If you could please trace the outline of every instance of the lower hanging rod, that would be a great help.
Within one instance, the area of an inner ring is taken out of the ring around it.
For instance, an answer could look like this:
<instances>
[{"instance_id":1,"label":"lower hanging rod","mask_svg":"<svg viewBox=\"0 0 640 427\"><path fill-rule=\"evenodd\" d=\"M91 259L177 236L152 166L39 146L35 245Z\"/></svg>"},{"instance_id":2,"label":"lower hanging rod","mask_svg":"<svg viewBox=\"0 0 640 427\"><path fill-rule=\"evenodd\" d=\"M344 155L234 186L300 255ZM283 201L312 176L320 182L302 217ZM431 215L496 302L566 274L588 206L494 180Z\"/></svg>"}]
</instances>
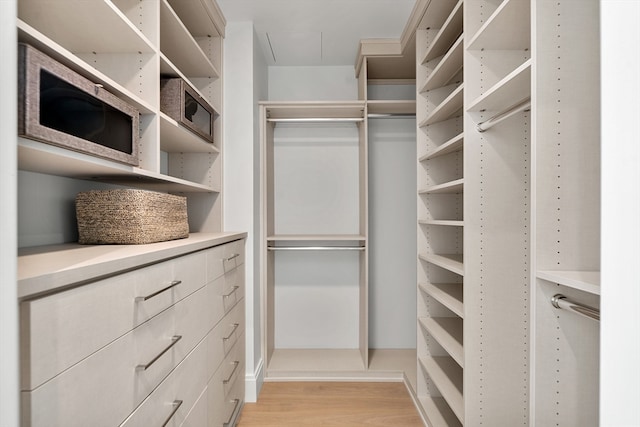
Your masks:
<instances>
[{"instance_id":1,"label":"lower hanging rod","mask_svg":"<svg viewBox=\"0 0 640 427\"><path fill-rule=\"evenodd\" d=\"M525 110L530 109L531 105L531 101L530 98L526 98L514 105L508 108L504 111L494 116L483 122L478 123L476 126L476 130L479 132L483 132L489 129L498 123L512 116L513 115Z\"/></svg>"},{"instance_id":2,"label":"lower hanging rod","mask_svg":"<svg viewBox=\"0 0 640 427\"><path fill-rule=\"evenodd\" d=\"M360 246L270 246L266 248L271 251L364 251L366 247Z\"/></svg>"},{"instance_id":3,"label":"lower hanging rod","mask_svg":"<svg viewBox=\"0 0 640 427\"><path fill-rule=\"evenodd\" d=\"M600 321L600 312L598 309L575 302L568 299L564 295L560 294L556 294L551 298L551 302L554 307L560 309L565 309L570 310L585 317L598 321Z\"/></svg>"}]
</instances>

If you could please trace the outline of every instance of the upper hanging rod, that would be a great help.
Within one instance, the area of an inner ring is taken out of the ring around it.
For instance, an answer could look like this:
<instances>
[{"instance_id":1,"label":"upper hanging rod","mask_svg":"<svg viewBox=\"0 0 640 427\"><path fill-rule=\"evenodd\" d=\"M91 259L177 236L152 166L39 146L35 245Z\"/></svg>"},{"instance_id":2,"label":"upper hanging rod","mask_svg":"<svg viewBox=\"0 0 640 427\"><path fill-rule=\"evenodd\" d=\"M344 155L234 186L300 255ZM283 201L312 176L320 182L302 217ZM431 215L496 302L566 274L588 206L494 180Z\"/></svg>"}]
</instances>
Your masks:
<instances>
[{"instance_id":1,"label":"upper hanging rod","mask_svg":"<svg viewBox=\"0 0 640 427\"><path fill-rule=\"evenodd\" d=\"M370 113L366 116L369 118L413 118L417 117L415 113Z\"/></svg>"},{"instance_id":2,"label":"upper hanging rod","mask_svg":"<svg viewBox=\"0 0 640 427\"><path fill-rule=\"evenodd\" d=\"M600 312L598 309L581 304L567 299L564 295L560 294L556 294L551 298L551 302L554 307L560 309L568 309L588 318L599 321L600 319Z\"/></svg>"},{"instance_id":3,"label":"upper hanging rod","mask_svg":"<svg viewBox=\"0 0 640 427\"><path fill-rule=\"evenodd\" d=\"M361 246L270 246L266 248L271 251L361 251L365 250L365 247Z\"/></svg>"},{"instance_id":4,"label":"upper hanging rod","mask_svg":"<svg viewBox=\"0 0 640 427\"><path fill-rule=\"evenodd\" d=\"M329 122L360 122L364 121L364 118L350 117L318 117L314 118L308 117L303 117L301 118L267 118L267 122L295 122L300 123Z\"/></svg>"},{"instance_id":5,"label":"upper hanging rod","mask_svg":"<svg viewBox=\"0 0 640 427\"><path fill-rule=\"evenodd\" d=\"M531 105L531 101L530 98L526 98L502 112L494 116L483 122L477 123L476 130L479 132L483 132L489 129L498 123L512 116L513 115L525 110L530 109Z\"/></svg>"}]
</instances>

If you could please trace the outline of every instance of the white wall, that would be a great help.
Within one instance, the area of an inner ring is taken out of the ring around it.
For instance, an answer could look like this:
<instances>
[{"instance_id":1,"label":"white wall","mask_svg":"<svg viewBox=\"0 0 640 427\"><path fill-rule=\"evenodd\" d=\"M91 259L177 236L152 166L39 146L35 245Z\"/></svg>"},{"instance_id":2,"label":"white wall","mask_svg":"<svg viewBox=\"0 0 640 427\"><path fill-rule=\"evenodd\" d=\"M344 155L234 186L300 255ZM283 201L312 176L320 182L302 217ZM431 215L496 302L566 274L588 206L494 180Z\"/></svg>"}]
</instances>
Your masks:
<instances>
[{"instance_id":1,"label":"white wall","mask_svg":"<svg viewBox=\"0 0 640 427\"><path fill-rule=\"evenodd\" d=\"M0 0L0 55L3 59L3 64L0 68L0 139L0 194L2 199L0 205L0 289L0 338L2 342L0 349L0 426L5 427L19 426L19 397L18 374L19 370L18 347L18 326L16 272L16 255L17 239L16 226L17 218L16 195L17 170L16 163L16 129L17 117L16 113L17 49L16 19L17 13L16 0Z\"/></svg>"},{"instance_id":2,"label":"white wall","mask_svg":"<svg viewBox=\"0 0 640 427\"><path fill-rule=\"evenodd\" d=\"M228 22L226 29L224 52L224 104L223 109L224 125L224 176L223 181L224 231L248 231L245 266L247 287L245 297L246 301L246 401L255 403L262 381L262 368L260 318L260 288L257 261L257 240L259 236L258 199L259 153L257 149L259 143L258 100L266 97L266 65L257 46L252 22Z\"/></svg>"},{"instance_id":3,"label":"white wall","mask_svg":"<svg viewBox=\"0 0 640 427\"><path fill-rule=\"evenodd\" d=\"M417 188L415 147L416 135L416 118L395 118L391 119L370 119L368 123L369 195L369 347L374 348L416 348L416 291L417 275L415 267L417 214L415 208Z\"/></svg>"},{"instance_id":4,"label":"white wall","mask_svg":"<svg viewBox=\"0 0 640 427\"><path fill-rule=\"evenodd\" d=\"M640 311L637 307L640 303L639 269L640 251L640 123L640 29L640 1L618 0L601 0L601 13L602 167L602 179L601 306L600 403L600 425L604 427L640 426Z\"/></svg>"},{"instance_id":5,"label":"white wall","mask_svg":"<svg viewBox=\"0 0 640 427\"><path fill-rule=\"evenodd\" d=\"M268 92L270 101L320 101L353 100L358 99L358 86L353 66L308 66L292 67L270 66L269 71L269 85Z\"/></svg>"}]
</instances>

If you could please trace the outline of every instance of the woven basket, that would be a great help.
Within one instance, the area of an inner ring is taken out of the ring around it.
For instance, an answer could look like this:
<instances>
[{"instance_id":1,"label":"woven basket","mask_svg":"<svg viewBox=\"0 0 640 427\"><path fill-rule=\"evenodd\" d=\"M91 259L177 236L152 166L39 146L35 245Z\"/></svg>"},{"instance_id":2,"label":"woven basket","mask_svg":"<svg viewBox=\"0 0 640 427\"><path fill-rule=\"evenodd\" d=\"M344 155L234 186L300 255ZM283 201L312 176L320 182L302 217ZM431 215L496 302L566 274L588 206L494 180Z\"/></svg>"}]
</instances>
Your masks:
<instances>
[{"instance_id":1,"label":"woven basket","mask_svg":"<svg viewBox=\"0 0 640 427\"><path fill-rule=\"evenodd\" d=\"M144 244L184 238L188 237L189 229L188 224L186 198L179 196L143 190L128 189L96 190L78 193L76 197L76 212L80 244Z\"/></svg>"}]
</instances>

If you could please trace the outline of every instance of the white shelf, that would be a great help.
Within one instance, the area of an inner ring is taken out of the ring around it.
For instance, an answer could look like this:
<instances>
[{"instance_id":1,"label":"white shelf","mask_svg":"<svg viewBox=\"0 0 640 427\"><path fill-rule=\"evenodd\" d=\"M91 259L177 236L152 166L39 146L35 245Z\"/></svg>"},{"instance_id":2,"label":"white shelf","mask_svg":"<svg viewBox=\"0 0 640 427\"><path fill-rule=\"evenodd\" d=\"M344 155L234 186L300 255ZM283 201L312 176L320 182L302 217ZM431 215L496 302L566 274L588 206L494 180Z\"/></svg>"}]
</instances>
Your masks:
<instances>
[{"instance_id":1,"label":"white shelf","mask_svg":"<svg viewBox=\"0 0 640 427\"><path fill-rule=\"evenodd\" d=\"M168 0L169 5L179 17L191 34L195 37L224 37L226 22L222 13L217 6L216 2L202 1L194 1L186 2L183 0Z\"/></svg>"},{"instance_id":2,"label":"white shelf","mask_svg":"<svg viewBox=\"0 0 640 427\"><path fill-rule=\"evenodd\" d=\"M463 283L424 283L419 285L420 289L432 297L454 313L464 319L463 292Z\"/></svg>"},{"instance_id":3,"label":"white shelf","mask_svg":"<svg viewBox=\"0 0 640 427\"><path fill-rule=\"evenodd\" d=\"M467 111L502 111L531 96L531 59L529 59L514 70L480 96L470 104Z\"/></svg>"},{"instance_id":4,"label":"white shelf","mask_svg":"<svg viewBox=\"0 0 640 427\"><path fill-rule=\"evenodd\" d=\"M461 35L433 70L427 79L420 91L421 93L450 84L454 77L462 70L463 64L463 36Z\"/></svg>"},{"instance_id":5,"label":"white shelf","mask_svg":"<svg viewBox=\"0 0 640 427\"><path fill-rule=\"evenodd\" d=\"M366 101L311 101L305 102L269 101L260 103L265 106L268 119L330 119L334 118L343 119L364 119Z\"/></svg>"},{"instance_id":6,"label":"white shelf","mask_svg":"<svg viewBox=\"0 0 640 427\"><path fill-rule=\"evenodd\" d=\"M441 397L429 396L425 396L418 399L424 409L424 411L430 427L462 427L462 425L445 400Z\"/></svg>"},{"instance_id":7,"label":"white shelf","mask_svg":"<svg viewBox=\"0 0 640 427\"><path fill-rule=\"evenodd\" d=\"M188 77L203 77L216 78L220 76L219 72L202 50L196 41L192 36L176 14L166 0L161 0L161 20L160 49L167 57L177 67Z\"/></svg>"},{"instance_id":8,"label":"white shelf","mask_svg":"<svg viewBox=\"0 0 640 427\"><path fill-rule=\"evenodd\" d=\"M419 258L424 261L428 262L462 276L464 275L463 256L462 254L419 254Z\"/></svg>"},{"instance_id":9,"label":"white shelf","mask_svg":"<svg viewBox=\"0 0 640 427\"><path fill-rule=\"evenodd\" d=\"M25 22L18 20L17 23L19 41L30 45L42 52L86 78L96 83L102 84L106 90L127 102L138 110L142 114L149 114L155 112L155 108L150 104L125 88L122 84L114 80L73 54L71 51L52 40Z\"/></svg>"},{"instance_id":10,"label":"white shelf","mask_svg":"<svg viewBox=\"0 0 640 427\"><path fill-rule=\"evenodd\" d=\"M446 120L460 115L463 105L463 90L464 84L460 84L457 88L428 115L418 126L422 127Z\"/></svg>"},{"instance_id":11,"label":"white shelf","mask_svg":"<svg viewBox=\"0 0 640 427\"><path fill-rule=\"evenodd\" d=\"M415 115L416 111L416 100L367 100L367 108L368 114L400 114Z\"/></svg>"},{"instance_id":12,"label":"white shelf","mask_svg":"<svg viewBox=\"0 0 640 427\"><path fill-rule=\"evenodd\" d=\"M24 138L18 138L18 169L80 179L88 179L107 183L125 185L133 187L159 191L184 192L199 192L212 193L219 192L219 189L214 188L127 165L69 150L55 146Z\"/></svg>"},{"instance_id":13,"label":"white shelf","mask_svg":"<svg viewBox=\"0 0 640 427\"><path fill-rule=\"evenodd\" d=\"M443 55L448 51L450 47L462 32L463 24L463 1L460 0L454 7L439 31L435 36L433 41L427 49L420 63L424 64L428 61Z\"/></svg>"},{"instance_id":14,"label":"white shelf","mask_svg":"<svg viewBox=\"0 0 640 427\"><path fill-rule=\"evenodd\" d=\"M561 271L543 270L537 272L537 277L541 279L568 287L591 293L591 294L600 295L600 271Z\"/></svg>"},{"instance_id":15,"label":"white shelf","mask_svg":"<svg viewBox=\"0 0 640 427\"><path fill-rule=\"evenodd\" d=\"M463 370L451 357L443 356L438 356L434 357L425 357L419 359L421 364L444 398L453 412L461 422L464 422L463 385Z\"/></svg>"},{"instance_id":16,"label":"white shelf","mask_svg":"<svg viewBox=\"0 0 640 427\"><path fill-rule=\"evenodd\" d=\"M424 225L432 225L445 226L462 227L464 226L464 222L460 220L418 220L419 224Z\"/></svg>"},{"instance_id":17,"label":"white shelf","mask_svg":"<svg viewBox=\"0 0 640 427\"><path fill-rule=\"evenodd\" d=\"M456 180L449 182L428 187L428 188L419 191L420 194L435 194L439 193L450 194L457 194L463 192L464 180L465 179L461 178Z\"/></svg>"},{"instance_id":18,"label":"white shelf","mask_svg":"<svg viewBox=\"0 0 640 427\"><path fill-rule=\"evenodd\" d=\"M164 113L160 113L160 135L161 133L160 146L161 150L167 152L192 152L219 153L220 151L214 144L206 141L178 123L173 119L169 117Z\"/></svg>"},{"instance_id":19,"label":"white shelf","mask_svg":"<svg viewBox=\"0 0 640 427\"><path fill-rule=\"evenodd\" d=\"M472 38L468 45L467 50L474 50L484 49L488 50L517 50L530 48L530 13L531 5L529 0L504 0L500 5Z\"/></svg>"},{"instance_id":20,"label":"white shelf","mask_svg":"<svg viewBox=\"0 0 640 427\"><path fill-rule=\"evenodd\" d=\"M429 152L423 156L419 158L420 163L421 162L442 156L448 154L459 151L463 150L464 144L464 134L465 133L461 132L435 149Z\"/></svg>"},{"instance_id":21,"label":"white shelf","mask_svg":"<svg viewBox=\"0 0 640 427\"><path fill-rule=\"evenodd\" d=\"M447 352L461 367L464 367L463 334L463 319L459 317L428 317L418 319L421 325Z\"/></svg>"},{"instance_id":22,"label":"white shelf","mask_svg":"<svg viewBox=\"0 0 640 427\"><path fill-rule=\"evenodd\" d=\"M19 0L18 5L18 18L27 23L70 51L76 53L116 54L129 53L151 53L155 51L152 44L148 40L111 1L105 0L86 1L70 0ZM73 27L73 31L68 30Z\"/></svg>"},{"instance_id":23,"label":"white shelf","mask_svg":"<svg viewBox=\"0 0 640 427\"><path fill-rule=\"evenodd\" d=\"M275 349L269 360L267 371L267 378L315 378L332 377L341 373L348 372L355 372L364 371L365 368L361 353L358 349Z\"/></svg>"}]
</instances>

